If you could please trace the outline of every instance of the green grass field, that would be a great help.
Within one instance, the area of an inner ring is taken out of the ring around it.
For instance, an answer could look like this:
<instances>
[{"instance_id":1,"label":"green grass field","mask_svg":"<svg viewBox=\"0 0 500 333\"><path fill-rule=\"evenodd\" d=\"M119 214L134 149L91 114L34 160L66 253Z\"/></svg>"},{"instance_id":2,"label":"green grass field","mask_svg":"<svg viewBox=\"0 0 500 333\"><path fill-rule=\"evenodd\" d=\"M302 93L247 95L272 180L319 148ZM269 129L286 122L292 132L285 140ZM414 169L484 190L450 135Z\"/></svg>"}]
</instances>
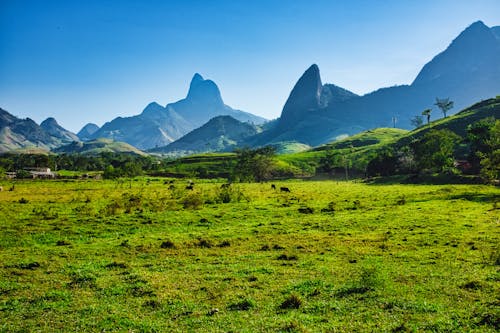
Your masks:
<instances>
[{"instance_id":1,"label":"green grass field","mask_svg":"<svg viewBox=\"0 0 500 333\"><path fill-rule=\"evenodd\" d=\"M234 184L227 188L216 182L196 182L192 191L186 190L187 181L176 180L174 184L165 184L164 179L141 179L128 181L19 181L12 192L6 181L0 194L0 332L122 332L387 332L422 331L445 332L458 331L495 332L499 330L500 229L500 190L494 187L475 185L377 185L330 181L314 182L298 181L276 182L277 191L269 184ZM288 187L291 193L279 191L280 187Z\"/></svg>"}]
</instances>

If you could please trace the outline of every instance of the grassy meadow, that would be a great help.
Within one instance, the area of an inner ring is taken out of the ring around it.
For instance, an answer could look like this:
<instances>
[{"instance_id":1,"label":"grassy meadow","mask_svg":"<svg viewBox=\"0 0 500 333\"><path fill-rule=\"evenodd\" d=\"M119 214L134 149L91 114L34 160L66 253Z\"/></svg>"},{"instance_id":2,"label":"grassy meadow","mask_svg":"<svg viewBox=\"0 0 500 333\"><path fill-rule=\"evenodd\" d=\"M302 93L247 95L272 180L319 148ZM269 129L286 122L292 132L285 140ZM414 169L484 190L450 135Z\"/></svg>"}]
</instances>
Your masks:
<instances>
[{"instance_id":1,"label":"grassy meadow","mask_svg":"<svg viewBox=\"0 0 500 333\"><path fill-rule=\"evenodd\" d=\"M114 332L367 332L444 331L497 332L500 320L500 189L491 186L473 185L387 185L326 181L297 181L275 182L277 190L271 189L271 183L233 184L227 188L217 181L196 181L191 191L186 180L167 181L159 178L139 178L125 181L16 181L11 192L12 183L3 182L0 194L0 332Z\"/></svg>"}]
</instances>

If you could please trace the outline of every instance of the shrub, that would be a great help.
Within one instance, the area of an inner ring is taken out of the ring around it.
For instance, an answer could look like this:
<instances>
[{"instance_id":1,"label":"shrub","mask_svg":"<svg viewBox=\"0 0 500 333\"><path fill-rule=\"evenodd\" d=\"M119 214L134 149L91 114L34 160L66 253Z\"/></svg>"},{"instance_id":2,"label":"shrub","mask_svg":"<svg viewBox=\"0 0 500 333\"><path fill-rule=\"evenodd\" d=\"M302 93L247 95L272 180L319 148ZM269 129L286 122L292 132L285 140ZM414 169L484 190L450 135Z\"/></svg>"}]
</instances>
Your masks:
<instances>
[{"instance_id":1,"label":"shrub","mask_svg":"<svg viewBox=\"0 0 500 333\"><path fill-rule=\"evenodd\" d=\"M161 243L160 248L167 249L172 249L176 248L175 244L171 241L170 240L166 240Z\"/></svg>"},{"instance_id":2,"label":"shrub","mask_svg":"<svg viewBox=\"0 0 500 333\"><path fill-rule=\"evenodd\" d=\"M245 311L250 310L250 309L255 307L255 301L249 298L245 298L235 303L229 305L228 308L229 310L234 311Z\"/></svg>"},{"instance_id":3,"label":"shrub","mask_svg":"<svg viewBox=\"0 0 500 333\"><path fill-rule=\"evenodd\" d=\"M279 308L282 309L299 309L303 302L301 298L296 294L291 294L280 304Z\"/></svg>"},{"instance_id":4,"label":"shrub","mask_svg":"<svg viewBox=\"0 0 500 333\"><path fill-rule=\"evenodd\" d=\"M187 194L182 201L182 206L183 204L184 209L201 209L203 205L203 199L200 193L196 192L192 192L192 193Z\"/></svg>"}]
</instances>

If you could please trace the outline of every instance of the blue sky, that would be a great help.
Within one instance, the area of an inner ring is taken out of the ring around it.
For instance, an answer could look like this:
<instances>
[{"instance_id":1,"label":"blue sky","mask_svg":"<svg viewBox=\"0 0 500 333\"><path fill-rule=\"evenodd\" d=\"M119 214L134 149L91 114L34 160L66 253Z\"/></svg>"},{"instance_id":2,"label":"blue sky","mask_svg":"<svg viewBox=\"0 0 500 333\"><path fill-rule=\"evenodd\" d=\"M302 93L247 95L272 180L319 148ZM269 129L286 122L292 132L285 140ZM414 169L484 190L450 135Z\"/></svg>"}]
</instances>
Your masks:
<instances>
[{"instance_id":1,"label":"blue sky","mask_svg":"<svg viewBox=\"0 0 500 333\"><path fill-rule=\"evenodd\" d=\"M50 116L55 117L61 125L76 132L88 121L100 125L118 116L128 116L140 113L149 102L156 101L163 105L185 97L191 77L197 72L217 83L227 105L269 118L278 117L289 93L300 76L311 64L318 63L324 83L333 83L362 95L382 87L411 83L423 65L444 49L463 30L474 21L481 20L488 26L500 25L500 1L496 0L384 0L337 1L251 0L172 1L46 0L33 1L13 0L0 0L0 107L19 117L29 117L39 122Z\"/></svg>"}]
</instances>

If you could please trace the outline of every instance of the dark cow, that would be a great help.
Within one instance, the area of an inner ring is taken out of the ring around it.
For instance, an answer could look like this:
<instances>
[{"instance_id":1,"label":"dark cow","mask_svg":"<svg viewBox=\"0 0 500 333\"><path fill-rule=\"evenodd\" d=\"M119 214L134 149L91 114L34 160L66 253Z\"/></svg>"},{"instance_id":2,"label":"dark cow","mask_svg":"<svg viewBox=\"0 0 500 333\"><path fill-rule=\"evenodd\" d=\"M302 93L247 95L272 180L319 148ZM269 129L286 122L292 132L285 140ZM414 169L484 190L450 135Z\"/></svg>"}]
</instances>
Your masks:
<instances>
[{"instance_id":1,"label":"dark cow","mask_svg":"<svg viewBox=\"0 0 500 333\"><path fill-rule=\"evenodd\" d=\"M193 190L194 188L194 183L189 183L191 184L187 185L185 189L188 190Z\"/></svg>"},{"instance_id":2,"label":"dark cow","mask_svg":"<svg viewBox=\"0 0 500 333\"><path fill-rule=\"evenodd\" d=\"M290 193L291 192L289 188L287 187L280 187L280 192L286 192Z\"/></svg>"},{"instance_id":3,"label":"dark cow","mask_svg":"<svg viewBox=\"0 0 500 333\"><path fill-rule=\"evenodd\" d=\"M276 188L275 184L271 184L271 189L276 190Z\"/></svg>"}]
</instances>

